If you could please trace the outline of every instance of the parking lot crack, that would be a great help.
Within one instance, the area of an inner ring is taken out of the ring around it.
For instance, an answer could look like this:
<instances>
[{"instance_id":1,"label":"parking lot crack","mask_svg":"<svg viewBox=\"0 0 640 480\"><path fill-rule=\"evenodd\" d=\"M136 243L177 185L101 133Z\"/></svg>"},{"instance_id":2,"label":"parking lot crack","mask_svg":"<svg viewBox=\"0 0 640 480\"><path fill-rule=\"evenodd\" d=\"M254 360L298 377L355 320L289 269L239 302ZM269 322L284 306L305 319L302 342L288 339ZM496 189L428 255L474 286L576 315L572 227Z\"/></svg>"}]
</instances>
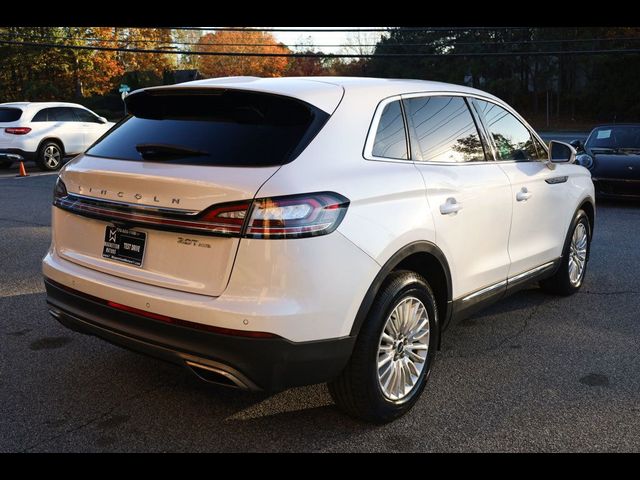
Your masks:
<instances>
[{"instance_id":1,"label":"parking lot crack","mask_svg":"<svg viewBox=\"0 0 640 480\"><path fill-rule=\"evenodd\" d=\"M640 295L640 291L628 290L622 290L618 291L603 292L591 291L582 291L578 292L578 294L589 295L604 295L602 296L611 295L630 295L634 294L636 295Z\"/></svg>"},{"instance_id":2,"label":"parking lot crack","mask_svg":"<svg viewBox=\"0 0 640 480\"><path fill-rule=\"evenodd\" d=\"M506 336L497 344L488 348L483 351L485 352L492 352L498 350L508 342L515 340L521 336L527 329L531 321L538 312L541 305L537 305L532 307L529 313L524 317L522 325L518 331L511 335Z\"/></svg>"},{"instance_id":3,"label":"parking lot crack","mask_svg":"<svg viewBox=\"0 0 640 480\"><path fill-rule=\"evenodd\" d=\"M109 417L119 408L126 404L129 404L154 392L166 387L170 387L175 385L179 382L164 383L140 392L125 399L112 406L107 410L91 418L87 421L74 427L41 440L25 448L22 452L25 453L31 451L40 446L68 435L85 428Z\"/></svg>"}]
</instances>

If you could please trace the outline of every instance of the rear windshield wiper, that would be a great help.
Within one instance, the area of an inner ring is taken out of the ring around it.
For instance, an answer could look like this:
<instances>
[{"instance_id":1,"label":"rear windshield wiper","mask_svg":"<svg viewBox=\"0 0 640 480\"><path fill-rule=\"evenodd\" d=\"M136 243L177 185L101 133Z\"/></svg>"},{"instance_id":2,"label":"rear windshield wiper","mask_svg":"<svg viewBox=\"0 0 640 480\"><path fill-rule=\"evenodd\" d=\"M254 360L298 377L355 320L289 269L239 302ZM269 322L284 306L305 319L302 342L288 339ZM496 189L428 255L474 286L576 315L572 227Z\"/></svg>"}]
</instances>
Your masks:
<instances>
[{"instance_id":1,"label":"rear windshield wiper","mask_svg":"<svg viewBox=\"0 0 640 480\"><path fill-rule=\"evenodd\" d=\"M209 152L176 145L155 143L136 144L136 150L141 154L143 158L168 158L192 156L205 156L209 155Z\"/></svg>"}]
</instances>

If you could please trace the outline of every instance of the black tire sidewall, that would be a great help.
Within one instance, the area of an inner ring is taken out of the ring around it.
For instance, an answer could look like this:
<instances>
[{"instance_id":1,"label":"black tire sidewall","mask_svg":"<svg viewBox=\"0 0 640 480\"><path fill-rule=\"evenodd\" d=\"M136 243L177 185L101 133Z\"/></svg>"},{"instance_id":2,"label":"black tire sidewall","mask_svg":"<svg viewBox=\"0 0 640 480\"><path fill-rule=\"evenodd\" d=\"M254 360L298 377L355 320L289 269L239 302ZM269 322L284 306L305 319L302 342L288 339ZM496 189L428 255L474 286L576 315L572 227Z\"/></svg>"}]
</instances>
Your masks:
<instances>
[{"instance_id":1,"label":"black tire sidewall","mask_svg":"<svg viewBox=\"0 0 640 480\"><path fill-rule=\"evenodd\" d=\"M40 169L47 171L57 171L62 167L64 154L61 146L58 142L52 141L46 141L40 145L37 155L37 164ZM54 168L49 167L45 162L44 157L44 152L47 147L52 145L56 147L60 153L60 160L57 166Z\"/></svg>"},{"instance_id":2,"label":"black tire sidewall","mask_svg":"<svg viewBox=\"0 0 640 480\"><path fill-rule=\"evenodd\" d=\"M400 278L402 283L391 282L371 308L368 324L366 356L370 367L367 372L368 380L374 387L375 392L374 396L380 404L378 408L384 411L383 416L395 418L410 409L420 396L425 387L430 374L437 346L438 322L438 314L434 296L426 281L416 274L408 273ZM429 316L430 339L426 362L419 379L411 392L402 400L394 401L387 398L382 391L378 381L377 361L380 336L388 317L396 306L402 299L412 296L419 299L425 307ZM393 294L389 289L394 290ZM391 300L388 295L392 295Z\"/></svg>"}]
</instances>

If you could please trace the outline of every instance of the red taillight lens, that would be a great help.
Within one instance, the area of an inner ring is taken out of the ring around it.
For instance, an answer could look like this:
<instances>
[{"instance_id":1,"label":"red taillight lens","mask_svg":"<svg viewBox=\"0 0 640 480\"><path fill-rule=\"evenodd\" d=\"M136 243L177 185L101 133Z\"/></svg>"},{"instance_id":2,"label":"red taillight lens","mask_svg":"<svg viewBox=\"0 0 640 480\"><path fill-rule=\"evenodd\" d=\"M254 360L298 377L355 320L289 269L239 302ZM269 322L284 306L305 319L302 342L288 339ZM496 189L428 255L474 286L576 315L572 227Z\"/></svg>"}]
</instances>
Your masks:
<instances>
[{"instance_id":1,"label":"red taillight lens","mask_svg":"<svg viewBox=\"0 0 640 480\"><path fill-rule=\"evenodd\" d=\"M32 129L28 127L8 127L10 128L5 128L5 132L9 134L20 135L24 135L29 133Z\"/></svg>"},{"instance_id":2,"label":"red taillight lens","mask_svg":"<svg viewBox=\"0 0 640 480\"><path fill-rule=\"evenodd\" d=\"M297 238L323 235L333 232L343 219L350 201L339 194L328 192L317 193L280 197L256 199L253 205L244 236L250 238L269 238L273 239L286 238Z\"/></svg>"},{"instance_id":3,"label":"red taillight lens","mask_svg":"<svg viewBox=\"0 0 640 480\"><path fill-rule=\"evenodd\" d=\"M207 210L199 219L203 222L207 222L211 227L216 228L219 233L235 234L240 235L251 203L247 202L241 202L225 205L217 205Z\"/></svg>"}]
</instances>

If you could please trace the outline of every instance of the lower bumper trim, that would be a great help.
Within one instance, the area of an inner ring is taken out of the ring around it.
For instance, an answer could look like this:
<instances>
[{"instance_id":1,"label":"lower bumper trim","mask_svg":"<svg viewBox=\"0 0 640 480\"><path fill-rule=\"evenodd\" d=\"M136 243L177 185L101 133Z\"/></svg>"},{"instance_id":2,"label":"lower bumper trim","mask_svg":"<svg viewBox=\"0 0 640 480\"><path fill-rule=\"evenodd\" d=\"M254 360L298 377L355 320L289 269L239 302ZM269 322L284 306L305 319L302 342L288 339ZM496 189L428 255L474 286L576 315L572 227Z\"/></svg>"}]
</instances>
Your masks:
<instances>
[{"instance_id":1,"label":"lower bumper trim","mask_svg":"<svg viewBox=\"0 0 640 480\"><path fill-rule=\"evenodd\" d=\"M338 376L350 357L356 337L350 337L308 342L292 342L283 338L256 338L238 337L191 329L178 325L168 324L110 307L74 293L44 278L51 315L66 327L78 332L99 337L113 344L186 367L202 379L211 382L249 390L277 391L292 387L326 382Z\"/></svg>"}]
</instances>

